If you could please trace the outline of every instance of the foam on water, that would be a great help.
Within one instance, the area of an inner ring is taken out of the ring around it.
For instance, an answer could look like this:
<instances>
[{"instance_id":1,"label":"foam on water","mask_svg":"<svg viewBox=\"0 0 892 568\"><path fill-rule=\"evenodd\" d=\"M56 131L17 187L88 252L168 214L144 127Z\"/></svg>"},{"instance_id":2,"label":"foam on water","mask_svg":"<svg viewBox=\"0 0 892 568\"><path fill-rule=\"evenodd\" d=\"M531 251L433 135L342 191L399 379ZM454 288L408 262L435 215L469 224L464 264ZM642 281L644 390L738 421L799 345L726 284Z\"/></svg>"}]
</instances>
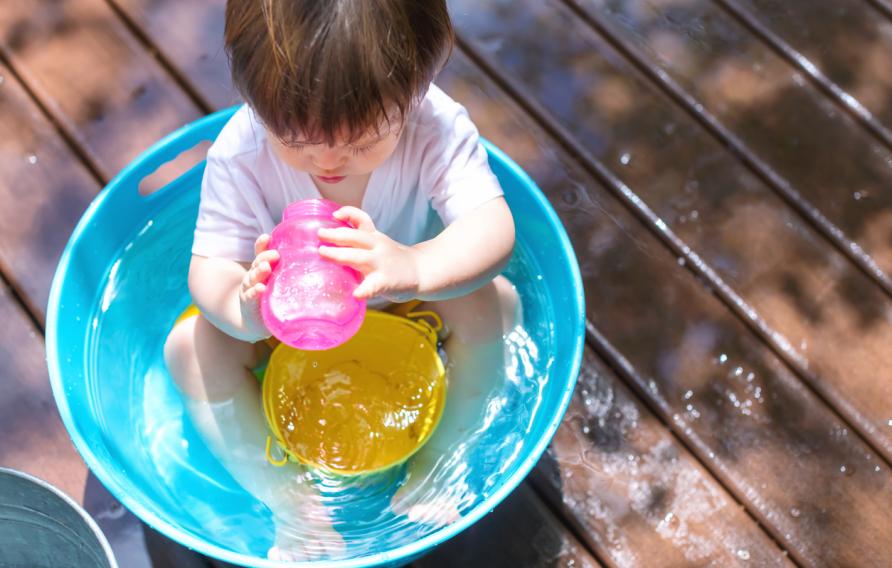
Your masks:
<instances>
[{"instance_id":1,"label":"foam on water","mask_svg":"<svg viewBox=\"0 0 892 568\"><path fill-rule=\"evenodd\" d=\"M240 487L205 444L186 414L184 403L165 368L162 356L163 343L177 316L190 302L185 284L198 195L187 193L142 227L134 227L134 236L110 271L105 288L97 293L87 367L95 378L92 402L102 408L126 409L126 422L102 427L116 464L150 463L154 470L149 477L157 506L177 511L177 518L191 520L183 529L224 548L264 558L276 539L274 517L263 502ZM526 322L538 322L532 327L517 326L506 338L507 363L504 375L478 384L490 384L480 392L450 386L442 423L460 424L461 438L430 442L404 466L370 476L354 478L335 477L289 465L296 484L312 485L346 547L339 555L352 558L414 542L450 521L449 510L460 516L493 492L516 468L541 402L542 393L550 375L553 329L548 292L525 248L536 244L520 242L505 275L518 287ZM304 525L287 527L292 539L323 540L331 536ZM265 455L245 457L262 465ZM467 395L471 403L455 398Z\"/></svg>"}]
</instances>

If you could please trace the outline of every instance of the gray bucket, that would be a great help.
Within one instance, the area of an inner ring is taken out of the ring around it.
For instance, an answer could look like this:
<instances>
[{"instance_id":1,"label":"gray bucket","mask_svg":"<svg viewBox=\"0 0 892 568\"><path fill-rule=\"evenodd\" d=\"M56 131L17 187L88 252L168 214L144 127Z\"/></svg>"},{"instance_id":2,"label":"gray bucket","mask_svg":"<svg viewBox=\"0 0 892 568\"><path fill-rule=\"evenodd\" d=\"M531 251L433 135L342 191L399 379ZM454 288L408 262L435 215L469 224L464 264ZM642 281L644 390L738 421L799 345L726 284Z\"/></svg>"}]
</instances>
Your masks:
<instances>
[{"instance_id":1,"label":"gray bucket","mask_svg":"<svg viewBox=\"0 0 892 568\"><path fill-rule=\"evenodd\" d=\"M38 568L81 567L118 568L106 539L90 516L75 502L56 488L41 480L18 471L0 468L0 568Z\"/></svg>"}]
</instances>

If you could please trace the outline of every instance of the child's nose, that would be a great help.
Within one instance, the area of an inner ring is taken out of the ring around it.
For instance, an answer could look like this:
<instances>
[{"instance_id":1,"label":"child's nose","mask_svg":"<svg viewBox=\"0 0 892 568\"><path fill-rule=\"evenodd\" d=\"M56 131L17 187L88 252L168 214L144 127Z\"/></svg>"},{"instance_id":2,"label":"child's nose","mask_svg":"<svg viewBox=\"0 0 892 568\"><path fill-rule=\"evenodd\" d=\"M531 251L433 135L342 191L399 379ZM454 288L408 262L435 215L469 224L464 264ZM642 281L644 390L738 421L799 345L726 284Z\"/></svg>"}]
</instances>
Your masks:
<instances>
[{"instance_id":1,"label":"child's nose","mask_svg":"<svg viewBox=\"0 0 892 568\"><path fill-rule=\"evenodd\" d=\"M314 158L315 165L319 168L327 170L333 170L343 165L346 160L346 156L342 149L326 147L319 151Z\"/></svg>"}]
</instances>

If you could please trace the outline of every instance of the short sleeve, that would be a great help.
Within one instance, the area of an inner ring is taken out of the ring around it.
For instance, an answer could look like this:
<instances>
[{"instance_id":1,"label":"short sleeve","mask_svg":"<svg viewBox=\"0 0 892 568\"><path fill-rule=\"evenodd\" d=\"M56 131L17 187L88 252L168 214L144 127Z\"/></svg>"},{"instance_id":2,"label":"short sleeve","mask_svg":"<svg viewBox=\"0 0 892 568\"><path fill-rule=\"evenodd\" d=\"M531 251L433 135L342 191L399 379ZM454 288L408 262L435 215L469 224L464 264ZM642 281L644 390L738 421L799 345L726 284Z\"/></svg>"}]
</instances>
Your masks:
<instances>
[{"instance_id":1,"label":"short sleeve","mask_svg":"<svg viewBox=\"0 0 892 568\"><path fill-rule=\"evenodd\" d=\"M262 199L257 182L236 164L209 154L202 182L200 201L192 250L193 254L206 257L224 258L242 262L251 262L254 258L254 242L262 232L255 209L259 206L255 202Z\"/></svg>"},{"instance_id":2,"label":"short sleeve","mask_svg":"<svg viewBox=\"0 0 892 568\"><path fill-rule=\"evenodd\" d=\"M462 106L443 95L450 103L445 110L436 113L426 125L425 140L422 160L421 183L433 207L447 226L466 213L475 209L487 201L503 195L503 190L489 166L487 152L480 140L477 129Z\"/></svg>"}]
</instances>

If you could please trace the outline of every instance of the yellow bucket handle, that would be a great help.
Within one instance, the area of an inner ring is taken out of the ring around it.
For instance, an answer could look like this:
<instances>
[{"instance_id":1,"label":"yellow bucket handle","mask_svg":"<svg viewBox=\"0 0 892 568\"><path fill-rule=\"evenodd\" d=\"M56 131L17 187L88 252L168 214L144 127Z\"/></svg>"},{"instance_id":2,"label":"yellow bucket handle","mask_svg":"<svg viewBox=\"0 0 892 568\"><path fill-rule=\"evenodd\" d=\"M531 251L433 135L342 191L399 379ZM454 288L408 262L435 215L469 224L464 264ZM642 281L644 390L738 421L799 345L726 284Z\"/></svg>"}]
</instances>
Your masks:
<instances>
[{"instance_id":1,"label":"yellow bucket handle","mask_svg":"<svg viewBox=\"0 0 892 568\"><path fill-rule=\"evenodd\" d=\"M276 467L281 467L285 465L288 460L288 456L283 452L283 457L279 460L275 460L272 456L272 445L273 441L271 436L267 436L266 449L266 457L269 463Z\"/></svg>"},{"instance_id":2,"label":"yellow bucket handle","mask_svg":"<svg viewBox=\"0 0 892 568\"><path fill-rule=\"evenodd\" d=\"M441 318L435 311L411 311L406 314L406 317L424 325L432 331L435 336L443 329L443 323ZM434 326L426 319L423 318L429 318L434 321Z\"/></svg>"}]
</instances>

